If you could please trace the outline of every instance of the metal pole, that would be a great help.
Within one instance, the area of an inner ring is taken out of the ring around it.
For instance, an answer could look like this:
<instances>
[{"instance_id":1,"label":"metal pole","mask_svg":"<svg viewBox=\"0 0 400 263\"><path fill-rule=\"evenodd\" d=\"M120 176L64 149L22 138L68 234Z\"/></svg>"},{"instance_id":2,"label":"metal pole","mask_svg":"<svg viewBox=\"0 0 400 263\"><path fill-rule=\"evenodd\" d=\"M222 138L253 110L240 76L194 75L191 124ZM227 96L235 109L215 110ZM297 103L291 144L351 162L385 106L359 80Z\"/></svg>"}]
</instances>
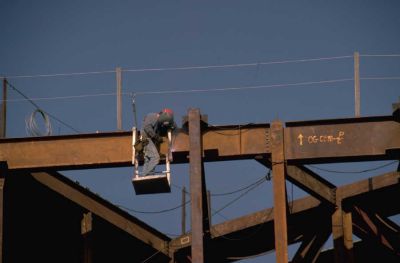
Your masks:
<instances>
[{"instance_id":1,"label":"metal pole","mask_svg":"<svg viewBox=\"0 0 400 263\"><path fill-rule=\"evenodd\" d=\"M350 263L354 262L353 248L352 235L352 222L351 213L343 211L342 206L342 198L338 192L337 194L336 209L332 216L332 234L334 245L335 263L346 262Z\"/></svg>"},{"instance_id":2,"label":"metal pole","mask_svg":"<svg viewBox=\"0 0 400 263\"><path fill-rule=\"evenodd\" d=\"M274 121L271 125L271 152L272 162L273 182L274 204L274 225L275 239L276 261L278 263L288 263L288 246L287 229L286 206L286 195L285 172L285 162L283 138L283 124L279 121Z\"/></svg>"},{"instance_id":3,"label":"metal pole","mask_svg":"<svg viewBox=\"0 0 400 263\"><path fill-rule=\"evenodd\" d=\"M203 170L202 149L201 132L200 113L199 109L190 109L188 114L189 128L189 147L190 169L190 182L191 204L191 221L192 235L191 258L193 263L201 263L205 262L204 235L204 205L205 207L203 192Z\"/></svg>"},{"instance_id":4,"label":"metal pole","mask_svg":"<svg viewBox=\"0 0 400 263\"><path fill-rule=\"evenodd\" d=\"M356 52L354 54L354 81L355 107L355 117L360 117L360 82L359 63L359 54L360 53Z\"/></svg>"},{"instance_id":5,"label":"metal pole","mask_svg":"<svg viewBox=\"0 0 400 263\"><path fill-rule=\"evenodd\" d=\"M182 234L183 236L186 232L186 189L187 188L183 187L182 192L182 223L181 221L182 227Z\"/></svg>"},{"instance_id":6,"label":"metal pole","mask_svg":"<svg viewBox=\"0 0 400 263\"><path fill-rule=\"evenodd\" d=\"M120 131L122 130L122 103L121 99L122 93L122 71L121 67L117 67L116 69L116 73L117 91L117 130Z\"/></svg>"},{"instance_id":7,"label":"metal pole","mask_svg":"<svg viewBox=\"0 0 400 263\"><path fill-rule=\"evenodd\" d=\"M6 136L6 123L7 112L6 114L7 108L7 82L6 78L3 78L3 98L1 116L1 125L0 138L5 138Z\"/></svg>"}]
</instances>

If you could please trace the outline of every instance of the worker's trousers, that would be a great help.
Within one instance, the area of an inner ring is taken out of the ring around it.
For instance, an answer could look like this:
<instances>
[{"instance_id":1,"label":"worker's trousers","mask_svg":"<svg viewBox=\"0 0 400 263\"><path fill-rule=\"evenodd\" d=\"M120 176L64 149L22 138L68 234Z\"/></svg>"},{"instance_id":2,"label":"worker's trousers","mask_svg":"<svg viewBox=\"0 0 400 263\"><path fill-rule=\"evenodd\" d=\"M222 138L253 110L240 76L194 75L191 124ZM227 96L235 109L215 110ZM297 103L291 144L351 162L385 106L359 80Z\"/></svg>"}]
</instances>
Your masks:
<instances>
[{"instance_id":1,"label":"worker's trousers","mask_svg":"<svg viewBox=\"0 0 400 263\"><path fill-rule=\"evenodd\" d=\"M144 163L142 173L143 177L144 176L155 173L154 172L155 168L158 164L160 160L160 156L157 149L155 145L151 139L148 139L148 143L144 148Z\"/></svg>"}]
</instances>

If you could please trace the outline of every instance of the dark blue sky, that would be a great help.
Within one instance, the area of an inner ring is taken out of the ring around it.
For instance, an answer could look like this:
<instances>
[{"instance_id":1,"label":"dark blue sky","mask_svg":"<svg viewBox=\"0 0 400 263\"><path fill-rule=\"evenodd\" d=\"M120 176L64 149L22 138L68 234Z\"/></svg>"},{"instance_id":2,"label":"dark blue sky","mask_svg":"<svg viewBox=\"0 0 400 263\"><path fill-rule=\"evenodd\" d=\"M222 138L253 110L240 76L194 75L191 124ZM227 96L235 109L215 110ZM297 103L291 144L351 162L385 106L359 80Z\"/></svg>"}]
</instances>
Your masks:
<instances>
[{"instance_id":1,"label":"dark blue sky","mask_svg":"<svg viewBox=\"0 0 400 263\"><path fill-rule=\"evenodd\" d=\"M374 57L364 55L400 54L400 3L395 1L42 1L0 0L0 76L6 75L14 86L32 98L50 98L80 95L116 93L115 73L46 77L20 77L47 74L112 71L119 66L126 70L251 63L261 63L257 66L204 69L123 72L123 93L178 90L202 90L268 86L263 88L194 93L137 95L137 105L139 120L147 113L169 107L175 110L178 124L189 107L199 107L204 114L208 114L210 124L242 124L252 122L270 122L277 118L286 121L354 117L353 64L352 54L356 51L360 52L361 97L361 116L391 115L391 103L397 102L400 95L400 56ZM188 186L188 165L173 165L173 192L167 195L144 197L136 197L130 184L132 169L126 168L65 172L72 178L79 181L112 202L138 210L159 210L179 205L181 195L179 187ZM81 132L112 131L116 129L116 100L114 95L66 99L36 100L37 104ZM253 182L264 175L267 171L254 161L206 164L208 188L215 193L237 189ZM214 222L220 222L271 206L271 184L267 182L215 216ZM8 137L26 137L25 118L35 109L27 101L11 101L22 99L19 94L10 90L8 108ZM167 214L155 215L132 213L165 233L176 234L180 233L180 209ZM337 184L349 182L396 168L394 164L373 174L343 175L325 174L326 178ZM128 130L134 125L129 95L123 97L123 129ZM336 169L361 170L365 167L374 167L382 163L328 165ZM262 64L266 62L337 57L349 56L345 58L292 63ZM74 134L73 130L53 121L53 134ZM234 196L214 198L212 202L215 210L232 200ZM278 84L291 84L307 82L323 82L328 80L343 80L330 83L269 87ZM243 262L273 262L272 254ZM371 77L398 77L393 80L366 80ZM295 187L294 196L305 195Z\"/></svg>"}]
</instances>

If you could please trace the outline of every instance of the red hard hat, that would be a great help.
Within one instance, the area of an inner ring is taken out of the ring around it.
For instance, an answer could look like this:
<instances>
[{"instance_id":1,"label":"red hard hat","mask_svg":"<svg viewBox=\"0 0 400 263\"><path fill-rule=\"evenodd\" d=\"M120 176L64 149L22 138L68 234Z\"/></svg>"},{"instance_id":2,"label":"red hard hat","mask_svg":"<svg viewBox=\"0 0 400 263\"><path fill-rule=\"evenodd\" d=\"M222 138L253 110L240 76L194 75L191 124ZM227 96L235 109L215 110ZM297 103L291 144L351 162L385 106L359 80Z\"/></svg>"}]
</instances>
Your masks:
<instances>
[{"instance_id":1,"label":"red hard hat","mask_svg":"<svg viewBox=\"0 0 400 263\"><path fill-rule=\"evenodd\" d=\"M168 108L164 108L162 111L162 113L166 113L170 115L173 115L173 111L172 110Z\"/></svg>"}]
</instances>

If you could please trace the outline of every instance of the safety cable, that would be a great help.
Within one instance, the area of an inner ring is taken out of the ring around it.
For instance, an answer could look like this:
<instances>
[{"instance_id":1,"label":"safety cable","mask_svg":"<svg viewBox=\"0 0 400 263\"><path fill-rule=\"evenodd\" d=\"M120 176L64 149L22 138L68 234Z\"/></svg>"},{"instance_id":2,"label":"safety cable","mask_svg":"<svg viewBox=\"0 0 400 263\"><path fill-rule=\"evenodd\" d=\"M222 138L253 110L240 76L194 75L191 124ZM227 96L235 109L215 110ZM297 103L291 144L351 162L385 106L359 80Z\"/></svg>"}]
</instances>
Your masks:
<instances>
[{"instance_id":1,"label":"safety cable","mask_svg":"<svg viewBox=\"0 0 400 263\"><path fill-rule=\"evenodd\" d=\"M391 165L399 161L396 160L391 162L390 162L386 164L378 166L374 168L367 169L358 171L344 171L332 170L323 168L313 165L306 165L308 166L321 171L333 173L346 174L357 174L369 172L377 170Z\"/></svg>"}]
</instances>

